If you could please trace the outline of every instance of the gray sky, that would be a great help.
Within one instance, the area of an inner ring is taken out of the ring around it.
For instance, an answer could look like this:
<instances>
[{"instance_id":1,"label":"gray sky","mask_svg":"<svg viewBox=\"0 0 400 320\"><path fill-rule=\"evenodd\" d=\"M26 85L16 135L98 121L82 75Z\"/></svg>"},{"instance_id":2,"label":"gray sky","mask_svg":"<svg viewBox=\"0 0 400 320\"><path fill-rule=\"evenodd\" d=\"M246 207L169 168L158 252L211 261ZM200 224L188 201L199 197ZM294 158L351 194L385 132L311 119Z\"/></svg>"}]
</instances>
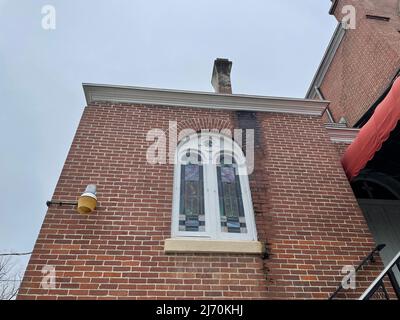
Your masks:
<instances>
[{"instance_id":1,"label":"gray sky","mask_svg":"<svg viewBox=\"0 0 400 320\"><path fill-rule=\"evenodd\" d=\"M233 60L232 81L234 93L254 94L275 96L304 97L336 25L336 20L327 14L331 3L327 0L256 0L237 1L219 0L119 0L115 1L97 0L0 0L0 252L30 251L33 247L46 211L45 201L51 198L85 104L81 83L88 82L205 91L213 91L210 82L213 60L219 56ZM56 10L56 30L44 30L41 25L43 5L53 5ZM21 269L25 266L27 258L19 258Z\"/></svg>"}]
</instances>

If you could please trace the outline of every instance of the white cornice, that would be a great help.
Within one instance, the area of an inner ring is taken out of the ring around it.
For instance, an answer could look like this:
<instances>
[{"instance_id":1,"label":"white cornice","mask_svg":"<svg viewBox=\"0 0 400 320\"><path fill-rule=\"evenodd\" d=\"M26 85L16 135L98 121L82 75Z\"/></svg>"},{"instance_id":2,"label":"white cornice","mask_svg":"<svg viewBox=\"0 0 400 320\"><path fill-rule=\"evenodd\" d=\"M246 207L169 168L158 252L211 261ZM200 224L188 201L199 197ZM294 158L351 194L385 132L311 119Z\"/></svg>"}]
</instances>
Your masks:
<instances>
[{"instance_id":1,"label":"white cornice","mask_svg":"<svg viewBox=\"0 0 400 320\"><path fill-rule=\"evenodd\" d=\"M342 127L334 127L330 125L326 125L326 128L328 132L330 138L332 142L337 143L346 143L351 144L354 140L359 132L359 129Z\"/></svg>"},{"instance_id":2,"label":"white cornice","mask_svg":"<svg viewBox=\"0 0 400 320\"><path fill-rule=\"evenodd\" d=\"M83 83L83 87L86 99L88 105L98 102L125 103L134 104L159 105L168 106L205 108L235 110L283 113L307 115L318 116L322 115L329 103L328 101L322 101L303 99L285 98L229 94L221 94L200 92L147 88L123 86L92 84Z\"/></svg>"}]
</instances>

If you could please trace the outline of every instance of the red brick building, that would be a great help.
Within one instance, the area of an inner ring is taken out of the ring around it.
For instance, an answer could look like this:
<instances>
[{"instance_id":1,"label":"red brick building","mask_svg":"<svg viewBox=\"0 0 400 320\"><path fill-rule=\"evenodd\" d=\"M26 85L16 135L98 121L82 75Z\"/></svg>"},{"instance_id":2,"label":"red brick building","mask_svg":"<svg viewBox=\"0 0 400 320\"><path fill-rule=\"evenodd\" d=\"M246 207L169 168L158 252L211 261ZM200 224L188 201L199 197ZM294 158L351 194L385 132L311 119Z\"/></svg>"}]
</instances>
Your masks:
<instances>
[{"instance_id":1,"label":"red brick building","mask_svg":"<svg viewBox=\"0 0 400 320\"><path fill-rule=\"evenodd\" d=\"M346 29L339 23L323 59L306 95L307 98L329 100L330 104L324 117L330 123L339 123L344 127L368 131L372 123L375 131L380 132L379 126L386 126L385 121L373 119L376 110L394 96L398 90L395 83L400 71L400 44L399 40L400 24L400 2L396 0L368 1L351 1L337 0L332 2L330 13L340 22L347 13L346 6L352 5L355 9L355 29L350 28ZM368 161L351 180L351 184L374 237L378 243L386 243L387 247L380 254L387 265L400 250L400 222L398 214L400 194L399 163L398 145L400 128L397 124L398 118L390 112L396 108L399 102L394 102L391 111L388 107L380 112L392 121L385 134L379 138L376 148L369 156ZM364 152L358 143L354 149ZM345 144L340 150L341 155L346 148ZM331 125L338 128L337 124ZM376 137L370 137L372 141Z\"/></svg>"},{"instance_id":2,"label":"red brick building","mask_svg":"<svg viewBox=\"0 0 400 320\"><path fill-rule=\"evenodd\" d=\"M352 128L372 106L393 79L396 66L394 50L384 41L386 59L374 51L383 46L365 40L371 24L385 24L382 20L369 20L358 13L359 29L344 32L338 28L310 89L307 99L278 98L232 94L230 79L231 63L223 58L215 61L212 79L215 93L195 92L90 84L83 85L87 103L37 241L20 290L20 299L328 299L344 279L344 266L357 266L376 246L375 235L357 201L357 185L350 184L341 164L341 155L357 134L359 129ZM341 297L358 298L384 268L379 260L364 266L357 274L356 288L343 291ZM78 214L68 201L76 201L88 183L97 185L97 209L89 215ZM55 281L52 287L43 286L43 277L53 267ZM332 12L340 21L340 0L333 3ZM357 10L374 10L369 1L362 7L357 0ZM360 69L358 63L370 63L371 68ZM361 53L359 48L364 42L371 46ZM385 72L378 71L380 62L385 65ZM343 117L348 125L337 123ZM241 132L243 136L235 137L234 132ZM398 15L385 9L385 14ZM354 56L345 54L354 49ZM347 72L352 67L357 74Z\"/></svg>"},{"instance_id":3,"label":"red brick building","mask_svg":"<svg viewBox=\"0 0 400 320\"><path fill-rule=\"evenodd\" d=\"M339 23L317 73L307 94L307 98L318 98L322 96L330 101L329 108L334 122L345 122L350 127L360 127L368 117L370 108L374 106L379 98L388 90L393 80L399 73L400 57L400 45L399 41L400 23L400 8L398 0L382 0L378 1L358 0L334 0L330 12L340 23L347 12L343 13L343 7L350 5L355 6L355 29L343 29Z\"/></svg>"}]
</instances>

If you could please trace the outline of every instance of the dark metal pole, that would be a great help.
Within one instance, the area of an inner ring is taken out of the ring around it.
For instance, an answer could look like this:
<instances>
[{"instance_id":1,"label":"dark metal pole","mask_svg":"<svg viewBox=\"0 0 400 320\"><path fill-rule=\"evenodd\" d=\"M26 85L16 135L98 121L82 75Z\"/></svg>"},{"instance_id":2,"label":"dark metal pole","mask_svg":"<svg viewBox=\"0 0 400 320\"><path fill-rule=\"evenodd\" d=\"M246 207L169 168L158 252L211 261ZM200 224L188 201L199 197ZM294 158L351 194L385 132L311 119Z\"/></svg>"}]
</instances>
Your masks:
<instances>
[{"instance_id":1,"label":"dark metal pole","mask_svg":"<svg viewBox=\"0 0 400 320\"><path fill-rule=\"evenodd\" d=\"M46 203L47 207L49 207L53 205L57 205L59 206L68 205L75 206L79 203L76 201L47 201Z\"/></svg>"}]
</instances>

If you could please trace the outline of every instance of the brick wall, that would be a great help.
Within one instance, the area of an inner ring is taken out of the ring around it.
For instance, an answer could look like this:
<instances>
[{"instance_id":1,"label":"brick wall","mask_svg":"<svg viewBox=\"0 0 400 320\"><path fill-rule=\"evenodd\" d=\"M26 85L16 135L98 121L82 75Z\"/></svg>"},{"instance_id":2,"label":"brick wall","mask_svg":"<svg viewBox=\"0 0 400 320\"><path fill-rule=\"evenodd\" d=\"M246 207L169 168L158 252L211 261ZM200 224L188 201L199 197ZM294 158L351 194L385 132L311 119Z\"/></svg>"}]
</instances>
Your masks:
<instances>
[{"instance_id":1,"label":"brick wall","mask_svg":"<svg viewBox=\"0 0 400 320\"><path fill-rule=\"evenodd\" d=\"M346 150L349 145L348 143L344 143L340 142L342 143L334 143L334 145L337 150L339 157L341 158L344 154Z\"/></svg>"},{"instance_id":2,"label":"brick wall","mask_svg":"<svg viewBox=\"0 0 400 320\"><path fill-rule=\"evenodd\" d=\"M311 117L283 116L272 114L262 114L265 140L266 158L264 169L269 175L269 214L273 223L273 234L268 237L272 256L266 263L269 270L268 297L297 298L326 298L341 281L337 277L344 265L356 265L374 246L367 227L341 166L334 145L330 142L325 130L320 124L320 119ZM359 289L356 295L369 284L373 277L361 273L358 280ZM375 268L370 267L369 271Z\"/></svg>"},{"instance_id":3,"label":"brick wall","mask_svg":"<svg viewBox=\"0 0 400 320\"><path fill-rule=\"evenodd\" d=\"M54 200L76 200L88 183L97 183L99 204L97 211L88 216L78 215L72 207L51 207L47 213L24 278L18 299L157 299L215 299L238 298L265 299L288 298L294 299L327 298L334 290L343 276L340 271L345 264L357 264L375 246L341 167L335 146L331 143L320 118L307 116L258 113L256 117L260 133L260 142L256 149L255 170L250 180L259 240L267 242L269 258L265 260L256 255L220 254L164 254L163 240L170 237L173 171L173 165L151 165L146 162L146 150L150 143L145 141L147 130L154 128L168 129L168 120L177 120L180 129L187 127L195 129L234 128L238 121L236 112L202 109L153 106L99 104L86 107L54 194ZM46 264L56 267L56 289L43 289L40 285L42 278L41 270ZM377 264L359 278L360 290L368 285L381 266Z\"/></svg>"},{"instance_id":4,"label":"brick wall","mask_svg":"<svg viewBox=\"0 0 400 320\"><path fill-rule=\"evenodd\" d=\"M341 12L343 5L354 5L357 13L357 24L355 30L348 30L336 54L321 86L322 91L326 99L332 101L330 108L336 121L339 121L342 116L346 118L350 126L353 126L372 105L388 86L400 67L400 18L398 14L398 0L390 0L371 1L366 0L339 0L335 15L339 22L343 16ZM385 16L390 18L389 22L367 19L366 14Z\"/></svg>"}]
</instances>

